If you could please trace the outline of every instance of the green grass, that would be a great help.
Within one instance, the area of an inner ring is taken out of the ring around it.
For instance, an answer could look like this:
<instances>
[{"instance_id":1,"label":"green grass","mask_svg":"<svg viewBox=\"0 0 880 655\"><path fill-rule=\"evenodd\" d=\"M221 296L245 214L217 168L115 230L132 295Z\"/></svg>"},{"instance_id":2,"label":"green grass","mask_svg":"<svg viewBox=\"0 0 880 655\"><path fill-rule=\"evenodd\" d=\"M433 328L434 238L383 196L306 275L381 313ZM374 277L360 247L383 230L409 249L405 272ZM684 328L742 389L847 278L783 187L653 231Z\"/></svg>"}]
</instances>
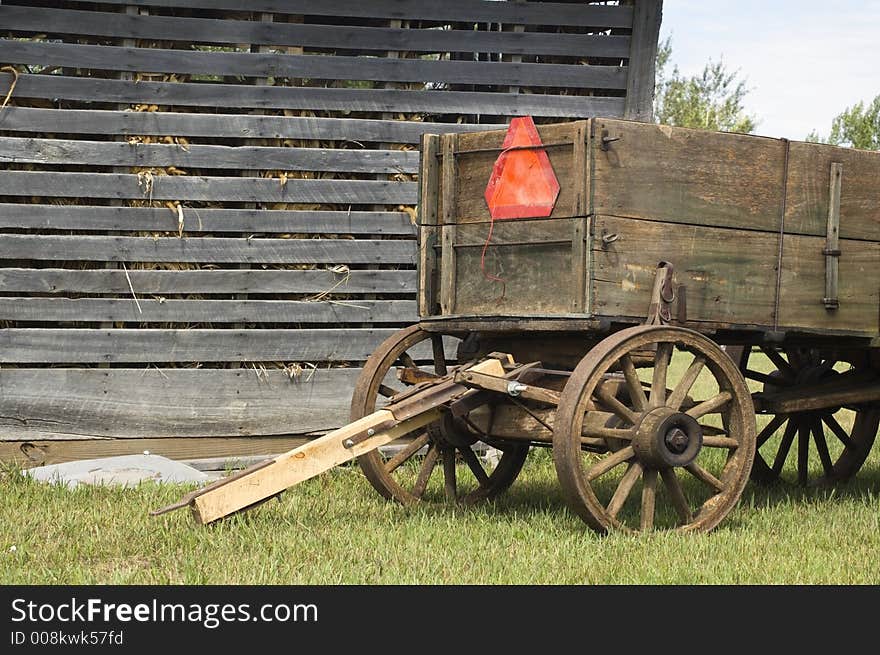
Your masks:
<instances>
[{"instance_id":1,"label":"green grass","mask_svg":"<svg viewBox=\"0 0 880 655\"><path fill-rule=\"evenodd\" d=\"M778 583L877 584L880 580L876 559L880 536L880 462L874 454L856 480L832 490L787 490L749 485L740 504L713 533L690 535L660 532L646 536L596 535L565 509L548 451L536 450L512 489L496 502L470 509L437 505L406 508L382 500L353 465L312 480L250 512L205 528L194 524L186 510L151 518L147 511L177 500L188 487L148 483L135 488L81 487L74 490L35 482L9 470L0 479L0 580L5 584L514 584L773 584Z\"/></svg>"}]
</instances>

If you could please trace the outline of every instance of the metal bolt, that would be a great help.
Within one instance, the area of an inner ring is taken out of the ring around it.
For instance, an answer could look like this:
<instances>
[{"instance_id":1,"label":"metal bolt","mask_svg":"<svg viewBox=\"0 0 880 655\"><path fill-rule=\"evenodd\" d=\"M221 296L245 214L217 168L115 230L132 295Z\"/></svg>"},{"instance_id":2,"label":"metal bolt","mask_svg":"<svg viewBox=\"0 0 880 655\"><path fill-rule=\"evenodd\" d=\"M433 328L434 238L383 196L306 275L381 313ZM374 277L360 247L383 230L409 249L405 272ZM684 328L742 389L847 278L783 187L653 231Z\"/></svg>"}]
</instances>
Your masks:
<instances>
[{"instance_id":1,"label":"metal bolt","mask_svg":"<svg viewBox=\"0 0 880 655\"><path fill-rule=\"evenodd\" d=\"M687 449L689 442L689 438L686 432L676 426L667 432L664 438L667 447L672 452L676 454L681 454Z\"/></svg>"},{"instance_id":2,"label":"metal bolt","mask_svg":"<svg viewBox=\"0 0 880 655\"><path fill-rule=\"evenodd\" d=\"M353 440L354 439L349 438L344 441L343 444L345 448L350 448L354 446L355 444Z\"/></svg>"},{"instance_id":3,"label":"metal bolt","mask_svg":"<svg viewBox=\"0 0 880 655\"><path fill-rule=\"evenodd\" d=\"M507 386L507 392L510 396L515 397L520 395L520 394L528 389L528 386L522 383L515 381L510 381Z\"/></svg>"},{"instance_id":4,"label":"metal bolt","mask_svg":"<svg viewBox=\"0 0 880 655\"><path fill-rule=\"evenodd\" d=\"M368 437L372 437L375 433L375 431L373 428L369 428L366 433Z\"/></svg>"}]
</instances>

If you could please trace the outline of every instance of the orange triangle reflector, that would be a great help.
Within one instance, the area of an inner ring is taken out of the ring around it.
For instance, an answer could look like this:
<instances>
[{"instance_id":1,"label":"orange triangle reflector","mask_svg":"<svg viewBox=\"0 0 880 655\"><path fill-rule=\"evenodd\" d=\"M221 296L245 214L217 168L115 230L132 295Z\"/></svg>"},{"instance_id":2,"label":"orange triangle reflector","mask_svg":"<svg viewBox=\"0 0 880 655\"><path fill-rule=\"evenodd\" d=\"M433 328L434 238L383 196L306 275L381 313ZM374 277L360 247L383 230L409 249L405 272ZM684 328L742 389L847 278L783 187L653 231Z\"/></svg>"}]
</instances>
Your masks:
<instances>
[{"instance_id":1,"label":"orange triangle reflector","mask_svg":"<svg viewBox=\"0 0 880 655\"><path fill-rule=\"evenodd\" d=\"M496 161L485 192L485 199L493 220L551 216L560 190L559 184L532 118L527 116L512 120L502 146L503 150Z\"/></svg>"}]
</instances>

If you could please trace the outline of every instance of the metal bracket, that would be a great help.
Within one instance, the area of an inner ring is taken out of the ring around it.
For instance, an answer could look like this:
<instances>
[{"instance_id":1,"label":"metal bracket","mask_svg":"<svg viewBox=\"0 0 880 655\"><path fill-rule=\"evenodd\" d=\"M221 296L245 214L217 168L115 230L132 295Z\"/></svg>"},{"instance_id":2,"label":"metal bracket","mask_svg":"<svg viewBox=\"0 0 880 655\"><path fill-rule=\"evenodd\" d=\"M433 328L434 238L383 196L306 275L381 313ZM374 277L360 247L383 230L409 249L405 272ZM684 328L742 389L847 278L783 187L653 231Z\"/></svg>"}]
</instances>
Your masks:
<instances>
[{"instance_id":1,"label":"metal bracket","mask_svg":"<svg viewBox=\"0 0 880 655\"><path fill-rule=\"evenodd\" d=\"M601 135L599 147L601 150L606 152L609 151L609 144L616 141L618 141L622 138L620 136L614 137L610 137L607 129L603 129Z\"/></svg>"},{"instance_id":2,"label":"metal bracket","mask_svg":"<svg viewBox=\"0 0 880 655\"><path fill-rule=\"evenodd\" d=\"M669 324L671 320L671 304L677 298L673 284L674 268L670 262L660 261L657 267L650 303L646 320L646 325L658 325Z\"/></svg>"}]
</instances>

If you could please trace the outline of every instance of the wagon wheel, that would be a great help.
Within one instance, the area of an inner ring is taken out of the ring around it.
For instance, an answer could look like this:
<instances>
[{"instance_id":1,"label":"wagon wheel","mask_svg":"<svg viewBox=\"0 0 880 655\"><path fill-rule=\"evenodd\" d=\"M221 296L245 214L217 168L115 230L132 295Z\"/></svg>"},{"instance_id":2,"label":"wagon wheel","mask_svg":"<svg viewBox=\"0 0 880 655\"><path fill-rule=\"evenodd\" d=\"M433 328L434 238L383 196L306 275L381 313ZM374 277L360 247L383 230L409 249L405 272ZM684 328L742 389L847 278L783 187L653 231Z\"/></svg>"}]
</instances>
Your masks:
<instances>
[{"instance_id":1,"label":"wagon wheel","mask_svg":"<svg viewBox=\"0 0 880 655\"><path fill-rule=\"evenodd\" d=\"M673 528L681 531L712 530L735 506L747 481L755 451L755 419L751 396L735 364L710 339L687 329L665 326L639 326L623 330L603 340L581 360L562 392L553 436L553 457L560 483L571 509L593 528L603 533L612 529L631 532ZM634 359L650 354L652 366L635 368ZM622 386L626 393L613 392Z\"/></svg>"},{"instance_id":2,"label":"wagon wheel","mask_svg":"<svg viewBox=\"0 0 880 655\"><path fill-rule=\"evenodd\" d=\"M842 406L787 414L768 414L769 419L757 435L757 450L751 478L758 482L768 484L781 482L803 486L815 486L844 482L857 473L869 454L880 423L880 404L870 403L851 407ZM868 366L867 362L845 363L817 349L803 348L781 348L761 346L760 350L770 362L770 373L754 369L761 368L750 346L744 349L740 359L740 368L746 378L762 383L762 391L769 392L824 380L842 375L860 376Z\"/></svg>"},{"instance_id":3,"label":"wagon wheel","mask_svg":"<svg viewBox=\"0 0 880 655\"><path fill-rule=\"evenodd\" d=\"M479 438L445 413L443 418L400 438L393 443L397 448L384 455L376 449L358 458L358 462L371 484L382 496L404 503L431 500L451 500L468 504L491 498L507 489L519 474L528 452L528 444L493 443L502 453L493 471L477 457L472 447ZM414 382L429 377L445 375L451 363L445 357L442 335L423 331L416 325L396 333L383 342L368 359L356 384L351 407L351 419L356 420L378 409ZM416 362L426 352L433 352L433 374L429 369L419 369ZM399 374L391 370L396 366Z\"/></svg>"}]
</instances>

